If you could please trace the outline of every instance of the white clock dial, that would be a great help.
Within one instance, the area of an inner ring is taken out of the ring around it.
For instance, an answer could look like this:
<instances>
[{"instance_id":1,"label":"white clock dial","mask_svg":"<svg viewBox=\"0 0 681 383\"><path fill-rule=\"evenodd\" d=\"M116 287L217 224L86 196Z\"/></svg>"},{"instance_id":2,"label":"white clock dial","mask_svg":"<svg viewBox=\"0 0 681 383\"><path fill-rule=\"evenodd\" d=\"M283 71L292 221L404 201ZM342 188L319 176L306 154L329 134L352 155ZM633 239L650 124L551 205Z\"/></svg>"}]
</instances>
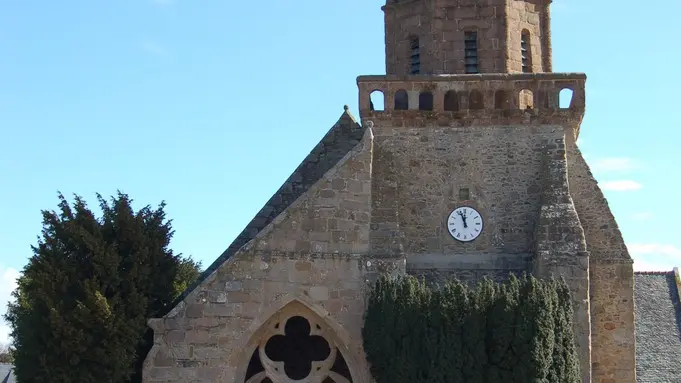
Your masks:
<instances>
[{"instance_id":1,"label":"white clock dial","mask_svg":"<svg viewBox=\"0 0 681 383\"><path fill-rule=\"evenodd\" d=\"M447 220L447 229L454 239L464 242L468 242L477 238L481 233L483 229L483 219L480 213L476 210L467 206L463 206L452 211Z\"/></svg>"}]
</instances>

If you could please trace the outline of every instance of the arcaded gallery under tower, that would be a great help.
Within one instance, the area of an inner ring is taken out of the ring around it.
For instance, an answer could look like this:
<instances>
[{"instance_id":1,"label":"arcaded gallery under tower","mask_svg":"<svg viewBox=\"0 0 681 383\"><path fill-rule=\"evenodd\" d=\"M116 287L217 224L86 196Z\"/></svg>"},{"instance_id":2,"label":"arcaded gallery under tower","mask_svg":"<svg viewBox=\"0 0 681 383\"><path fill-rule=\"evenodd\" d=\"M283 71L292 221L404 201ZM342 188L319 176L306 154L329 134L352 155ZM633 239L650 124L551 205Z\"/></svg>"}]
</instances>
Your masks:
<instances>
[{"instance_id":1,"label":"arcaded gallery under tower","mask_svg":"<svg viewBox=\"0 0 681 383\"><path fill-rule=\"evenodd\" d=\"M632 260L606 200L576 144L585 110L585 73L552 73L550 0L390 0L384 5L386 74L358 76L359 122L347 108L329 131L241 233L163 317L148 320L156 338L144 366L144 382L327 383L368 383L372 381L363 348L362 331L367 292L379 273L419 275L434 283L452 278L473 282L487 276L500 281L512 273L564 277L571 288L575 319L575 336L584 383L681 382L681 373L675 366L681 356L678 324L678 273L634 273ZM327 351L315 354L293 352L297 345Z\"/></svg>"}]
</instances>

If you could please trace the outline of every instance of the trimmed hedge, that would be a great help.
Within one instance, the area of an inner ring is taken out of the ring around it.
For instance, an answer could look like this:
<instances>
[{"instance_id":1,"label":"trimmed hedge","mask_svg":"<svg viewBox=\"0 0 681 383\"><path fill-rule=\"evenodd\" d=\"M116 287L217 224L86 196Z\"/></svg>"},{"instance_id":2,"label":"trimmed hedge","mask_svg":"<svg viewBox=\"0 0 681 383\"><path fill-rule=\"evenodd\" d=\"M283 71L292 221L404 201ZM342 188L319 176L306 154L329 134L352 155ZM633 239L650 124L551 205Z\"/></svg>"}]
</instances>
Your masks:
<instances>
[{"instance_id":1,"label":"trimmed hedge","mask_svg":"<svg viewBox=\"0 0 681 383\"><path fill-rule=\"evenodd\" d=\"M580 376L574 340L570 291L563 280L540 280L530 276L519 278L511 275L508 281L499 284L485 278L474 289L458 281L450 281L440 289L430 288L422 281L410 276L393 279L381 277L371 291L363 330L364 346L373 376L378 383L579 383Z\"/></svg>"}]
</instances>

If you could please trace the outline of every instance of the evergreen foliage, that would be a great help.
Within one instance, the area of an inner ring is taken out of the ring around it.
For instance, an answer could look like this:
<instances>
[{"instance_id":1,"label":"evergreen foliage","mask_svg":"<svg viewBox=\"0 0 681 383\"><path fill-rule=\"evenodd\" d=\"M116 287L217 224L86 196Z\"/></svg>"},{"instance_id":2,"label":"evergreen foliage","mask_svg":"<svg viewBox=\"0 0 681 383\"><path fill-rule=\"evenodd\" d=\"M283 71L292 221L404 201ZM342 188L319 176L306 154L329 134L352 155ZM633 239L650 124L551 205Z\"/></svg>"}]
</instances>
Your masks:
<instances>
[{"instance_id":1,"label":"evergreen foliage","mask_svg":"<svg viewBox=\"0 0 681 383\"><path fill-rule=\"evenodd\" d=\"M151 332L146 325L147 318L163 315L171 303L187 285L197 278L200 265L192 260L175 254L168 248L173 232L164 212L165 203L154 209L147 206L135 212L127 195L119 193L108 201L97 195L102 214L98 220L81 197L76 196L73 206L59 193L59 211L43 211L43 229L37 245L32 247L33 254L20 277L6 316L12 330L15 370L18 382L44 383L79 382L141 382L141 364L151 345Z\"/></svg>"},{"instance_id":2,"label":"evergreen foliage","mask_svg":"<svg viewBox=\"0 0 681 383\"><path fill-rule=\"evenodd\" d=\"M364 347L376 383L579 383L580 377L574 338L570 291L563 280L539 280L531 276L516 277L511 275L507 282L497 284L486 278L473 288L455 280L438 289L434 289L413 277L379 278L369 296L363 331Z\"/></svg>"}]
</instances>

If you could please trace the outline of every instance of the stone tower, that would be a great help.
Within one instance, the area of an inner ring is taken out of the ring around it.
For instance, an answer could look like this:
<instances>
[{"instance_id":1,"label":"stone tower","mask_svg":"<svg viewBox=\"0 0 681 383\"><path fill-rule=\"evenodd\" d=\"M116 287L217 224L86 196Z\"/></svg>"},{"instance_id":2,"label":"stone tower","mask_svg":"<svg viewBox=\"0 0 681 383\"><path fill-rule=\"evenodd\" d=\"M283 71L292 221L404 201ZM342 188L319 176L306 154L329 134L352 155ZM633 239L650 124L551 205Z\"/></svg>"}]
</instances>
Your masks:
<instances>
[{"instance_id":1,"label":"stone tower","mask_svg":"<svg viewBox=\"0 0 681 383\"><path fill-rule=\"evenodd\" d=\"M357 77L361 125L346 108L340 118L242 232L163 317L148 320L154 332L154 345L144 363L144 382L172 382L190 381L252 383L292 381L350 383L370 383L372 379L363 351L362 332L366 293L377 273L415 274L436 282L452 276L472 282L486 276L503 280L510 273L530 272L542 277L554 275L566 278L572 290L575 313L575 332L584 383L635 383L635 347L632 261L605 199L575 143L585 110L585 74L551 72L549 0L391 0L384 6L386 34L386 75ZM309 336L328 346L329 353L311 355L292 351L283 339L293 335L295 345ZM462 236L456 211L474 212L479 223ZM297 367L293 376L285 372L288 363ZM278 352L267 352L268 343Z\"/></svg>"},{"instance_id":2,"label":"stone tower","mask_svg":"<svg viewBox=\"0 0 681 383\"><path fill-rule=\"evenodd\" d=\"M386 76L359 76L361 122L373 127L374 139L372 198L373 208L371 246L374 256L405 257L407 272L438 278L451 275L465 279L477 279L483 275L495 275L500 278L509 271L530 271L539 276L563 276L569 281L573 292L577 343L584 382L635 382L635 351L633 291L633 264L613 216L576 143L585 109L585 74L575 73L552 73L550 0L388 0L385 6ZM447 213L460 206L472 206L486 218L485 231L474 242L453 241L444 224ZM371 95L384 98L384 110L375 110Z\"/></svg>"},{"instance_id":3,"label":"stone tower","mask_svg":"<svg viewBox=\"0 0 681 383\"><path fill-rule=\"evenodd\" d=\"M401 0L389 0L383 8L385 15L386 74L453 74L476 73L516 73L551 72L550 0L423 0L419 1Z\"/></svg>"}]
</instances>

